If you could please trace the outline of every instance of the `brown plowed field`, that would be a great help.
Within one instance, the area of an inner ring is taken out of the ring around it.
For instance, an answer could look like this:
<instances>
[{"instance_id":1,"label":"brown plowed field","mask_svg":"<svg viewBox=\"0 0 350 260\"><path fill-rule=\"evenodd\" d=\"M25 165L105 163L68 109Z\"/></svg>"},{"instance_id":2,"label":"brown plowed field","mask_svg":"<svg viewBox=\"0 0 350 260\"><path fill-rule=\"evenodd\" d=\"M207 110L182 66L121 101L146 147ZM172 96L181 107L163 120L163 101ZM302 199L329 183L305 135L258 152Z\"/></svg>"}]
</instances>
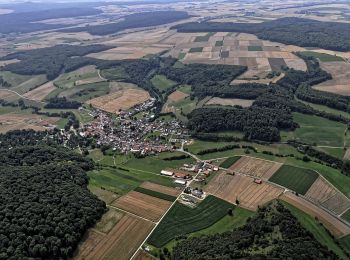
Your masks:
<instances>
[{"instance_id":1,"label":"brown plowed field","mask_svg":"<svg viewBox=\"0 0 350 260\"><path fill-rule=\"evenodd\" d=\"M140 187L151 190L165 194L176 197L181 194L181 190L179 189L172 188L157 184L150 182L145 182L141 184Z\"/></svg>"},{"instance_id":2,"label":"brown plowed field","mask_svg":"<svg viewBox=\"0 0 350 260\"><path fill-rule=\"evenodd\" d=\"M32 100L41 101L50 93L56 89L52 81L50 81L24 94L24 96Z\"/></svg>"},{"instance_id":3,"label":"brown plowed field","mask_svg":"<svg viewBox=\"0 0 350 260\"><path fill-rule=\"evenodd\" d=\"M174 92L168 96L168 100L174 102L181 100L187 97L188 96L190 95L187 94L182 92L177 90L177 91Z\"/></svg>"},{"instance_id":4,"label":"brown plowed field","mask_svg":"<svg viewBox=\"0 0 350 260\"><path fill-rule=\"evenodd\" d=\"M111 259L126 260L130 258L140 245L155 225L150 222L136 217L127 215L122 218L107 235L103 236L99 234L89 234L87 238L79 248L76 259Z\"/></svg>"},{"instance_id":5,"label":"brown plowed field","mask_svg":"<svg viewBox=\"0 0 350 260\"><path fill-rule=\"evenodd\" d=\"M136 255L131 259L134 260L150 260L157 259L152 256L148 254L142 250L139 250Z\"/></svg>"},{"instance_id":6,"label":"brown plowed field","mask_svg":"<svg viewBox=\"0 0 350 260\"><path fill-rule=\"evenodd\" d=\"M116 207L132 213L155 222L159 220L170 206L172 202L153 197L148 195L133 191L131 191L126 195L114 201L112 205Z\"/></svg>"},{"instance_id":7,"label":"brown plowed field","mask_svg":"<svg viewBox=\"0 0 350 260\"><path fill-rule=\"evenodd\" d=\"M324 226L337 238L350 234L350 227L345 224L335 217L331 215L331 214L320 208L308 201L289 192L284 194L279 198L298 208L313 217L317 217Z\"/></svg>"},{"instance_id":8,"label":"brown plowed field","mask_svg":"<svg viewBox=\"0 0 350 260\"><path fill-rule=\"evenodd\" d=\"M254 183L254 178L238 175L237 174L233 176L223 173L219 173L221 174L216 175L205 188L205 191L213 195L230 202L235 203L237 198L242 207L253 210L256 210L259 205L262 205L278 197L284 190L267 183L258 184Z\"/></svg>"},{"instance_id":9,"label":"brown plowed field","mask_svg":"<svg viewBox=\"0 0 350 260\"><path fill-rule=\"evenodd\" d=\"M310 188L305 195L307 199L308 199L316 203L320 204L327 209L338 215L342 213L350 207L350 200L345 196L338 191L331 185L325 180L320 176L313 184Z\"/></svg>"},{"instance_id":10,"label":"brown plowed field","mask_svg":"<svg viewBox=\"0 0 350 260\"><path fill-rule=\"evenodd\" d=\"M256 158L243 156L234 164L229 168L235 172L249 175L267 180L283 165L280 163L269 161L264 160Z\"/></svg>"}]
</instances>

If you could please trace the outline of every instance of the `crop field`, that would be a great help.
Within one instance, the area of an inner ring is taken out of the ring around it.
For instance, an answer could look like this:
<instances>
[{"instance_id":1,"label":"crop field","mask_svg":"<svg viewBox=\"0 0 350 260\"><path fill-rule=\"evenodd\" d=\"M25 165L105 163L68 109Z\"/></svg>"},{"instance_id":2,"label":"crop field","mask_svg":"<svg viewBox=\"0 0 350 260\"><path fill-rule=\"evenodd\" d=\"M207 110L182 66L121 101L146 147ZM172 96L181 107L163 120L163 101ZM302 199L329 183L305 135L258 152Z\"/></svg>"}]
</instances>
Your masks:
<instances>
[{"instance_id":1,"label":"crop field","mask_svg":"<svg viewBox=\"0 0 350 260\"><path fill-rule=\"evenodd\" d=\"M117 113L122 110L126 110L149 99L150 97L149 93L141 89L126 88L128 89L122 89L114 93L99 97L93 99L86 102L99 109L112 113Z\"/></svg>"},{"instance_id":2,"label":"crop field","mask_svg":"<svg viewBox=\"0 0 350 260\"><path fill-rule=\"evenodd\" d=\"M176 102L181 100L187 97L188 96L189 96L188 94L178 90L176 90L176 91L172 93L168 96L168 100L171 102Z\"/></svg>"},{"instance_id":3,"label":"crop field","mask_svg":"<svg viewBox=\"0 0 350 260\"><path fill-rule=\"evenodd\" d=\"M321 205L334 213L338 215L350 208L350 200L345 196L339 192L331 185L325 180L321 177L318 178L313 184L310 188L305 195L308 199L312 201Z\"/></svg>"},{"instance_id":4,"label":"crop field","mask_svg":"<svg viewBox=\"0 0 350 260\"><path fill-rule=\"evenodd\" d=\"M154 226L154 224L148 221L128 215L124 215L118 222L107 234L99 233L93 230L89 231L85 240L83 240L76 253L75 259L129 259L138 248L143 241Z\"/></svg>"},{"instance_id":5,"label":"crop field","mask_svg":"<svg viewBox=\"0 0 350 260\"><path fill-rule=\"evenodd\" d=\"M283 164L275 162L254 158L252 157L242 156L236 163L230 167L230 170L239 173L250 175L254 177L257 177L262 179L267 180L277 171L279 170L282 165Z\"/></svg>"},{"instance_id":6,"label":"crop field","mask_svg":"<svg viewBox=\"0 0 350 260\"><path fill-rule=\"evenodd\" d=\"M234 203L238 200L241 207L252 210L256 210L260 206L274 199L278 198L283 191L283 189L279 188L267 183L258 184L254 183L254 178L238 175L232 175L224 173L219 173L210 181L204 189L208 193L218 197L229 202Z\"/></svg>"},{"instance_id":7,"label":"crop field","mask_svg":"<svg viewBox=\"0 0 350 260\"><path fill-rule=\"evenodd\" d=\"M350 223L350 209L348 210L341 215L341 218L345 220L349 223Z\"/></svg>"},{"instance_id":8,"label":"crop field","mask_svg":"<svg viewBox=\"0 0 350 260\"><path fill-rule=\"evenodd\" d=\"M316 216L322 224L337 238L350 234L350 228L338 219L329 213L322 209L316 206L315 205L299 196L296 196L290 192L286 192L280 198L280 199L290 204L308 214L315 218Z\"/></svg>"},{"instance_id":9,"label":"crop field","mask_svg":"<svg viewBox=\"0 0 350 260\"><path fill-rule=\"evenodd\" d=\"M350 94L350 63L340 62L321 62L321 68L332 74L332 79L312 87L318 90L329 92L342 95L349 96Z\"/></svg>"},{"instance_id":10,"label":"crop field","mask_svg":"<svg viewBox=\"0 0 350 260\"><path fill-rule=\"evenodd\" d=\"M207 101L205 105L216 105L231 106L235 106L237 105L243 107L249 107L253 104L254 100L241 99L229 98L225 98L213 97L208 102Z\"/></svg>"},{"instance_id":11,"label":"crop field","mask_svg":"<svg viewBox=\"0 0 350 260\"><path fill-rule=\"evenodd\" d=\"M233 156L235 157L230 157L224 160L220 165L220 167L224 168L228 168L232 166L235 163L242 157L238 156Z\"/></svg>"},{"instance_id":12,"label":"crop field","mask_svg":"<svg viewBox=\"0 0 350 260\"><path fill-rule=\"evenodd\" d=\"M32 114L14 113L6 113L8 114L4 114L0 115L0 133L4 133L12 130L23 129L32 129L38 131L42 131L46 130L45 126L48 125L55 125L55 124L58 120L58 118L56 118L52 117L48 118L41 116Z\"/></svg>"},{"instance_id":13,"label":"crop field","mask_svg":"<svg viewBox=\"0 0 350 260\"><path fill-rule=\"evenodd\" d=\"M176 197L181 194L182 189L177 189L161 185L150 182L149 183L148 181L141 184L140 187L150 190L165 194L175 197Z\"/></svg>"},{"instance_id":14,"label":"crop field","mask_svg":"<svg viewBox=\"0 0 350 260\"><path fill-rule=\"evenodd\" d=\"M174 202L176 199L176 197L156 191L147 189L142 187L137 187L134 191L151 196L157 198L164 200L171 201L169 202Z\"/></svg>"},{"instance_id":15,"label":"crop field","mask_svg":"<svg viewBox=\"0 0 350 260\"><path fill-rule=\"evenodd\" d=\"M154 87L161 91L165 91L174 86L175 84L176 86L176 82L173 81L168 79L163 75L155 75L151 80L152 83Z\"/></svg>"},{"instance_id":16,"label":"crop field","mask_svg":"<svg viewBox=\"0 0 350 260\"><path fill-rule=\"evenodd\" d=\"M318 177L318 174L312 170L295 167L288 165L284 165L268 180L278 184L294 191L300 194L305 195L306 193Z\"/></svg>"},{"instance_id":17,"label":"crop field","mask_svg":"<svg viewBox=\"0 0 350 260\"><path fill-rule=\"evenodd\" d=\"M316 58L320 60L322 62L340 62L345 60L341 57L335 55L331 55L326 53L322 53L310 51L302 51L304 52L300 52L304 55Z\"/></svg>"},{"instance_id":18,"label":"crop field","mask_svg":"<svg viewBox=\"0 0 350 260\"><path fill-rule=\"evenodd\" d=\"M93 185L89 185L88 187L91 192L96 195L99 199L103 201L107 204L109 204L115 200L116 198L120 197L119 195L115 194L115 193L99 187Z\"/></svg>"},{"instance_id":19,"label":"crop field","mask_svg":"<svg viewBox=\"0 0 350 260\"><path fill-rule=\"evenodd\" d=\"M41 101L48 95L53 91L56 89L52 81L50 81L46 83L24 94L24 96L32 100Z\"/></svg>"},{"instance_id":20,"label":"crop field","mask_svg":"<svg viewBox=\"0 0 350 260\"><path fill-rule=\"evenodd\" d=\"M292 140L294 139L301 142L315 144L319 145L328 146L342 147L344 144L344 133L347 125L341 123L332 121L316 116L307 115L298 113L293 113L293 120L301 126L292 132L288 132L282 131L281 135L283 140ZM288 134L285 137L284 134Z\"/></svg>"},{"instance_id":21,"label":"crop field","mask_svg":"<svg viewBox=\"0 0 350 260\"><path fill-rule=\"evenodd\" d=\"M132 191L127 194L116 200L112 204L113 206L142 217L155 222L159 220L170 206L172 202L164 200L151 196L141 193L134 191Z\"/></svg>"},{"instance_id":22,"label":"crop field","mask_svg":"<svg viewBox=\"0 0 350 260\"><path fill-rule=\"evenodd\" d=\"M213 196L209 196L195 208L190 208L178 202L172 207L162 221L153 232L148 240L149 243L157 247L161 247L176 237L182 235L188 234L208 227L215 223L226 215L228 210L229 209L235 207L231 204Z\"/></svg>"},{"instance_id":23,"label":"crop field","mask_svg":"<svg viewBox=\"0 0 350 260\"><path fill-rule=\"evenodd\" d=\"M144 251L143 250L139 250L136 255L131 259L134 260L153 260L156 259L152 256L148 254Z\"/></svg>"}]
</instances>

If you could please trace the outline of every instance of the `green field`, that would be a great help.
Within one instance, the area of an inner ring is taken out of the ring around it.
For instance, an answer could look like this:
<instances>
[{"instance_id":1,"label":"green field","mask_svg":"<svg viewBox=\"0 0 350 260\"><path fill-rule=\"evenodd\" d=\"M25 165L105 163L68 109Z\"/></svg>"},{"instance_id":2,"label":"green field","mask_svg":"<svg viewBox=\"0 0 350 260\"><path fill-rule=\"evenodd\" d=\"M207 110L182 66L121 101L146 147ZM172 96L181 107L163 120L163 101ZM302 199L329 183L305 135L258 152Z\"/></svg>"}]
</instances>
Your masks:
<instances>
[{"instance_id":1,"label":"green field","mask_svg":"<svg viewBox=\"0 0 350 260\"><path fill-rule=\"evenodd\" d=\"M350 235L348 235L339 239L338 240L338 241L345 251L349 254L350 254ZM349 258L344 258L347 259Z\"/></svg>"},{"instance_id":2,"label":"green field","mask_svg":"<svg viewBox=\"0 0 350 260\"><path fill-rule=\"evenodd\" d=\"M194 41L195 42L207 42L211 36L213 36L215 33L216 32L212 33L214 32L210 32L205 35L203 36L197 36Z\"/></svg>"},{"instance_id":3,"label":"green field","mask_svg":"<svg viewBox=\"0 0 350 260\"><path fill-rule=\"evenodd\" d=\"M185 58L186 54L187 53L181 53L178 55L178 59L181 60Z\"/></svg>"},{"instance_id":4,"label":"green field","mask_svg":"<svg viewBox=\"0 0 350 260\"><path fill-rule=\"evenodd\" d=\"M193 53L202 52L203 51L203 47L193 47L195 48L190 48L189 53Z\"/></svg>"},{"instance_id":5,"label":"green field","mask_svg":"<svg viewBox=\"0 0 350 260\"><path fill-rule=\"evenodd\" d=\"M123 67L120 66L112 68L103 70L102 69L100 73L103 78L106 78L111 80L122 81L128 78L128 74L125 71Z\"/></svg>"},{"instance_id":6,"label":"green field","mask_svg":"<svg viewBox=\"0 0 350 260\"><path fill-rule=\"evenodd\" d=\"M348 210L341 216L342 218L350 223L350 209Z\"/></svg>"},{"instance_id":7,"label":"green field","mask_svg":"<svg viewBox=\"0 0 350 260\"><path fill-rule=\"evenodd\" d=\"M317 241L318 241L325 246L334 251L337 255L343 259L347 259L343 251L335 242L324 227L323 225L322 225L312 217L304 212L293 206L283 201L281 201L282 204L290 210L292 214L296 217L303 227L313 234Z\"/></svg>"},{"instance_id":8,"label":"green field","mask_svg":"<svg viewBox=\"0 0 350 260\"><path fill-rule=\"evenodd\" d=\"M327 146L342 147L344 144L344 133L347 125L341 123L328 120L317 116L307 115L299 113L293 113L293 118L295 122L299 124L300 128L298 128L294 131L287 132L282 130L281 133L282 141L286 141L292 139L303 142L311 144L315 144L323 146Z\"/></svg>"},{"instance_id":9,"label":"green field","mask_svg":"<svg viewBox=\"0 0 350 260\"><path fill-rule=\"evenodd\" d=\"M177 236L192 233L206 228L212 225L227 215L228 209L233 208L233 205L227 202L213 196L209 196L195 208L191 208L177 202L169 211L151 235L147 242L157 247L162 247Z\"/></svg>"},{"instance_id":10,"label":"green field","mask_svg":"<svg viewBox=\"0 0 350 260\"><path fill-rule=\"evenodd\" d=\"M235 157L230 157L228 158L220 164L220 167L224 168L228 168L230 167L242 157L239 156L233 156Z\"/></svg>"},{"instance_id":11,"label":"green field","mask_svg":"<svg viewBox=\"0 0 350 260\"><path fill-rule=\"evenodd\" d=\"M141 187L137 187L135 190L135 191L148 195L161 199L173 202L174 201L176 200L176 197L166 194L162 193L147 189Z\"/></svg>"},{"instance_id":12,"label":"green field","mask_svg":"<svg viewBox=\"0 0 350 260\"><path fill-rule=\"evenodd\" d=\"M175 85L177 84L177 83L173 81L168 79L163 75L155 75L151 80L151 82L155 88L156 86L156 88L161 91L165 91L169 89Z\"/></svg>"},{"instance_id":13,"label":"green field","mask_svg":"<svg viewBox=\"0 0 350 260\"><path fill-rule=\"evenodd\" d=\"M275 183L276 183L294 191L300 194L304 195L310 187L318 177L318 174L314 171L307 169L300 168L288 165L284 165L268 180Z\"/></svg>"},{"instance_id":14,"label":"green field","mask_svg":"<svg viewBox=\"0 0 350 260\"><path fill-rule=\"evenodd\" d=\"M330 155L340 159L343 159L344 156L346 151L344 148L339 148L323 147L319 147L316 149L324 152Z\"/></svg>"},{"instance_id":15,"label":"green field","mask_svg":"<svg viewBox=\"0 0 350 260\"><path fill-rule=\"evenodd\" d=\"M74 71L67 73L61 74L54 82L55 85L59 88L64 89L71 88L75 87L75 82L79 80L85 80L90 78L94 78L98 77L98 73L97 70L96 70L83 74L78 73L80 72Z\"/></svg>"},{"instance_id":16,"label":"green field","mask_svg":"<svg viewBox=\"0 0 350 260\"><path fill-rule=\"evenodd\" d=\"M222 47L223 45L223 41L216 41L215 46L218 47Z\"/></svg>"},{"instance_id":17,"label":"green field","mask_svg":"<svg viewBox=\"0 0 350 260\"><path fill-rule=\"evenodd\" d=\"M263 51L262 46L248 46L248 51Z\"/></svg>"},{"instance_id":18,"label":"green field","mask_svg":"<svg viewBox=\"0 0 350 260\"><path fill-rule=\"evenodd\" d=\"M98 83L88 84L77 86L73 88L67 89L59 93L58 97L66 97L66 98L75 100L80 102L84 102L94 98L97 97L108 94L110 91L109 82L100 82Z\"/></svg>"},{"instance_id":19,"label":"green field","mask_svg":"<svg viewBox=\"0 0 350 260\"><path fill-rule=\"evenodd\" d=\"M301 54L312 57L317 58L322 62L332 62L339 61L343 61L345 60L341 57L335 55L331 55L329 54L316 52L310 51L302 51Z\"/></svg>"}]
</instances>

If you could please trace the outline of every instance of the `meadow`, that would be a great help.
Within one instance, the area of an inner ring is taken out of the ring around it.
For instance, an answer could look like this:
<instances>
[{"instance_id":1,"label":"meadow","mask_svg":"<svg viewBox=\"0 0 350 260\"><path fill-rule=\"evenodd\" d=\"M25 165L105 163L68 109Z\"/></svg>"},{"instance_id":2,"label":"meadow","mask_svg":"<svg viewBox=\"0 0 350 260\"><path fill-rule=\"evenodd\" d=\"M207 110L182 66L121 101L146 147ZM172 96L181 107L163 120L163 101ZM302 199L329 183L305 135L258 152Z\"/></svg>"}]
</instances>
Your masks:
<instances>
[{"instance_id":1,"label":"meadow","mask_svg":"<svg viewBox=\"0 0 350 260\"><path fill-rule=\"evenodd\" d=\"M235 157L230 157L228 158L220 164L220 167L224 168L228 168L230 167L242 157L239 156L233 156Z\"/></svg>"},{"instance_id":2,"label":"meadow","mask_svg":"<svg viewBox=\"0 0 350 260\"><path fill-rule=\"evenodd\" d=\"M270 181L276 183L294 191L300 194L304 195L318 177L318 174L314 171L308 169L304 169L292 166L287 165L283 165L269 180Z\"/></svg>"},{"instance_id":3,"label":"meadow","mask_svg":"<svg viewBox=\"0 0 350 260\"><path fill-rule=\"evenodd\" d=\"M191 208L177 202L169 211L151 235L148 241L148 243L157 247L161 247L173 239L178 236L187 234L204 229L214 224L228 214L228 209L233 208L233 205L227 202L213 196L209 196L195 208Z\"/></svg>"},{"instance_id":4,"label":"meadow","mask_svg":"<svg viewBox=\"0 0 350 260\"><path fill-rule=\"evenodd\" d=\"M316 52L310 51L302 51L304 52L300 52L304 55L313 57L318 59L322 62L329 62L344 61L344 59L342 57L334 55L330 55L330 54Z\"/></svg>"}]
</instances>

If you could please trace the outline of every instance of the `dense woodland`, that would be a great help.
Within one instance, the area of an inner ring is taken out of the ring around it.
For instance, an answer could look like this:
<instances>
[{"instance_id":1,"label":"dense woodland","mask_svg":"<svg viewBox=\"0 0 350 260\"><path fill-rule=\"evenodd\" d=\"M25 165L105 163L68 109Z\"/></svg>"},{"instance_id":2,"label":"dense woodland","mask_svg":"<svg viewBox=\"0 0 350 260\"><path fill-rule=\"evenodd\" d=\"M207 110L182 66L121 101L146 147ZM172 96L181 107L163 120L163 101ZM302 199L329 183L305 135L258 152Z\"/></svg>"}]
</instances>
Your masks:
<instances>
[{"instance_id":1,"label":"dense woodland","mask_svg":"<svg viewBox=\"0 0 350 260\"><path fill-rule=\"evenodd\" d=\"M235 32L251 33L257 35L260 39L273 41L305 47L316 47L339 51L350 51L350 28L347 23L329 22L322 22L308 19L292 17L282 18L257 24L248 23L216 22L194 22L176 25L173 28L181 32Z\"/></svg>"},{"instance_id":2,"label":"dense woodland","mask_svg":"<svg viewBox=\"0 0 350 260\"><path fill-rule=\"evenodd\" d=\"M33 131L16 131L0 136L0 141L2 145L0 149L0 204L0 259L14 259L35 258L50 259L71 258L73 252L86 230L98 220L106 210L105 203L99 200L87 190L88 178L85 171L93 168L93 162L76 153L59 146L49 146L45 140L47 132L38 133Z\"/></svg>"},{"instance_id":3,"label":"dense woodland","mask_svg":"<svg viewBox=\"0 0 350 260\"><path fill-rule=\"evenodd\" d=\"M180 260L185 259L316 259L338 259L337 255L318 242L311 233L301 226L301 225L288 209L278 202L274 203L259 209L256 215L251 218L244 226L221 234L209 235L204 235L200 237L194 237L182 240L174 247L172 258Z\"/></svg>"},{"instance_id":4,"label":"dense woodland","mask_svg":"<svg viewBox=\"0 0 350 260\"><path fill-rule=\"evenodd\" d=\"M181 11L155 11L151 12L137 13L124 16L121 21L116 23L112 23L100 25L91 25L84 27L80 27L65 29L61 31L66 32L77 32L86 31L93 35L104 35L116 33L123 30L136 28L143 27L147 27L160 25L174 22L185 19L190 18L187 12Z\"/></svg>"},{"instance_id":5,"label":"dense woodland","mask_svg":"<svg viewBox=\"0 0 350 260\"><path fill-rule=\"evenodd\" d=\"M50 99L49 99L48 103L44 106L45 108L58 109L75 109L79 108L82 104L80 102L76 101L70 101L68 100L64 97L54 97Z\"/></svg>"},{"instance_id":6,"label":"dense woodland","mask_svg":"<svg viewBox=\"0 0 350 260\"><path fill-rule=\"evenodd\" d=\"M51 80L55 78L64 72L72 71L83 66L98 63L98 60L86 57L80 57L90 53L103 51L111 48L110 46L98 45L77 46L69 45L57 45L52 47L23 51L12 53L0 58L0 60L18 59L20 62L9 64L1 68L3 70L10 71L14 73L25 75L31 75L46 74L48 79Z\"/></svg>"},{"instance_id":7,"label":"dense woodland","mask_svg":"<svg viewBox=\"0 0 350 260\"><path fill-rule=\"evenodd\" d=\"M49 30L61 28L70 26L68 25L56 24L40 23L40 21L49 19L66 18L83 16L96 15L102 13L102 11L97 9L86 7L83 8L75 6L70 8L62 8L46 10L32 10L19 13L12 13L0 15L0 34L21 33L26 33L33 32L41 30Z\"/></svg>"}]
</instances>

